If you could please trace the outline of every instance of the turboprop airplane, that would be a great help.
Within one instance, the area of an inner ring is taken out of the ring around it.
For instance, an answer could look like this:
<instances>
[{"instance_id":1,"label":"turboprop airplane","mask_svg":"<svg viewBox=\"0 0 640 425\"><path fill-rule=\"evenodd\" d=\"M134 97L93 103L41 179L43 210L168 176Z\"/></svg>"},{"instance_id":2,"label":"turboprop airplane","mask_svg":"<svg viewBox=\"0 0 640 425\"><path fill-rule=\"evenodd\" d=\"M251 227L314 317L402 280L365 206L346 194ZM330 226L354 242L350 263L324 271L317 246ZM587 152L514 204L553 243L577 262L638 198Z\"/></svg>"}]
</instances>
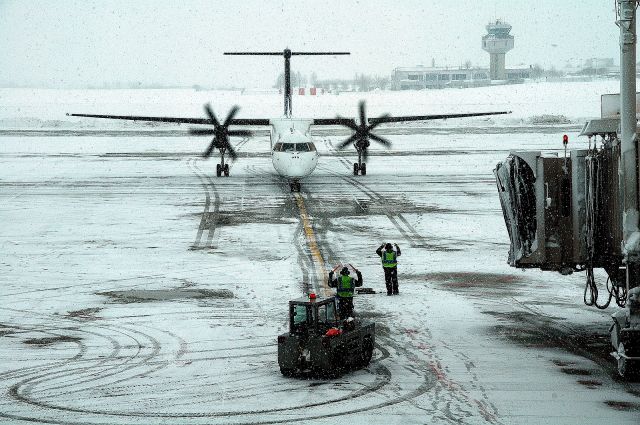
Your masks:
<instances>
[{"instance_id":1,"label":"turboprop airplane","mask_svg":"<svg viewBox=\"0 0 640 425\"><path fill-rule=\"evenodd\" d=\"M353 134L339 145L337 149L343 149L353 143L358 155L358 162L353 164L353 175L367 175L366 162L371 139L388 148L392 145L389 140L373 133L374 129L382 124L388 123L469 117L506 114L511 112L492 112L407 116L395 116L385 115L375 118L366 118L365 102L360 101L358 118L295 118L292 114L292 98L290 74L290 58L296 55L348 55L350 52L292 52L289 48L281 52L229 52L224 55L263 55L284 57L284 115L276 118L234 118L240 107L234 106L221 124L209 104L205 105L206 118L154 117L86 114L67 114L72 116L126 120L209 125L213 128L192 128L189 134L214 136L203 156L207 159L215 148L219 150L221 161L216 168L216 176L229 176L229 164L224 161L227 152L233 161L238 157L230 141L230 137L249 137L253 134L248 130L228 128L232 126L270 126L270 151L274 168L278 174L288 180L292 191L300 191L300 180L310 175L317 166L319 156L311 135L311 126L342 125L352 130Z\"/></svg>"}]
</instances>

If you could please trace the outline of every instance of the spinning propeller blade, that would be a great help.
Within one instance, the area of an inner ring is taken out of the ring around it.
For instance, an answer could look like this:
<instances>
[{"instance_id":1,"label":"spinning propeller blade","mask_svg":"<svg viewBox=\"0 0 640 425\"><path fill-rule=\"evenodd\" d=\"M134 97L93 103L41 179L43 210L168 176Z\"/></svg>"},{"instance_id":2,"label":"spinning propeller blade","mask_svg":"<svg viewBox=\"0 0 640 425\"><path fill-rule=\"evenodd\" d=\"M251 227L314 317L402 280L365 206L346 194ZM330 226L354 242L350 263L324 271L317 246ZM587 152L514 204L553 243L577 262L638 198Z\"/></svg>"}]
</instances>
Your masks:
<instances>
[{"instance_id":1,"label":"spinning propeller blade","mask_svg":"<svg viewBox=\"0 0 640 425\"><path fill-rule=\"evenodd\" d=\"M252 132L245 130L229 130L229 127L240 108L236 104L229 112L226 118L222 124L218 120L210 105L206 104L204 108L207 115L213 128L204 129L200 128L189 129L189 133L193 135L213 135L214 137L205 151L201 156L208 158L212 153L215 148L220 149L222 156L226 150L234 161L237 157L237 153L230 143L230 137L236 136L243 137L250 137Z\"/></svg>"},{"instance_id":2,"label":"spinning propeller blade","mask_svg":"<svg viewBox=\"0 0 640 425\"><path fill-rule=\"evenodd\" d=\"M368 158L368 148L370 145L370 139L377 142L388 148L391 146L391 142L384 138L373 133L372 130L380 124L379 122L375 122L369 125L366 116L366 111L365 102L362 100L359 104L359 123L355 124L347 121L340 124L353 130L354 134L337 146L340 150L353 143L357 150L362 153L364 159ZM388 118L388 115L383 115L377 119L384 119Z\"/></svg>"}]
</instances>

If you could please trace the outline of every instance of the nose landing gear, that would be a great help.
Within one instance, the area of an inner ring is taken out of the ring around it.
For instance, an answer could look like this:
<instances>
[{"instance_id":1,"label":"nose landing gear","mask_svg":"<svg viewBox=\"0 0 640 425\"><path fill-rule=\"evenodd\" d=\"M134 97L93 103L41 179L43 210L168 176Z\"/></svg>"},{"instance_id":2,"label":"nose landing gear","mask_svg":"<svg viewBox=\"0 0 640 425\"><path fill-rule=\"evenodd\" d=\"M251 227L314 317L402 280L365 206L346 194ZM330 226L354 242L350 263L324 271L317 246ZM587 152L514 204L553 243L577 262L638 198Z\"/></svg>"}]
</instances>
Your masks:
<instances>
[{"instance_id":1,"label":"nose landing gear","mask_svg":"<svg viewBox=\"0 0 640 425\"><path fill-rule=\"evenodd\" d=\"M290 188L291 192L300 192L300 190L301 186L299 181L291 181L290 184Z\"/></svg>"}]
</instances>

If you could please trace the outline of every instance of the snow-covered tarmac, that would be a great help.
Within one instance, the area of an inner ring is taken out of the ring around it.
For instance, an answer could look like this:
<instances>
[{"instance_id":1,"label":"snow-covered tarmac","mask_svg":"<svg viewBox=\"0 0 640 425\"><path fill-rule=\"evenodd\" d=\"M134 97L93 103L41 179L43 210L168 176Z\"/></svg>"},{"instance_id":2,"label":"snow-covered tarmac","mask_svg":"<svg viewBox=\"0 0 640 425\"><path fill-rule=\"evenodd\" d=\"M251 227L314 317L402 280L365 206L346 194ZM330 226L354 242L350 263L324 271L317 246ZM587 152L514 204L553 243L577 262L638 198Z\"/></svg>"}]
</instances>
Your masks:
<instances>
[{"instance_id":1,"label":"snow-covered tarmac","mask_svg":"<svg viewBox=\"0 0 640 425\"><path fill-rule=\"evenodd\" d=\"M583 276L514 270L506 265L508 241L491 169L513 149L560 149L564 128L519 127L514 133L475 124L469 127L387 130L393 150L373 149L364 178L351 176L352 152L337 153L333 147L344 137L329 129L319 133L317 145L322 155L317 171L304 182L298 200L272 169L265 136L236 142L240 155L228 178L214 178L215 163L196 156L207 142L179 135L180 131L87 134L56 130L0 131L0 423L108 424L151 423L285 423L440 424L638 424L640 420L640 384L618 380L608 349L609 310L602 312L582 305ZM349 261L362 270L366 285L379 293L356 297L356 312L377 322L377 347L370 367L332 380L283 378L277 367L276 336L287 328L287 301L311 290L322 291L320 267ZM400 244L400 296L387 298L376 248L385 240ZM314 255L305 226L308 219L321 259ZM569 134L574 145L586 145L572 125Z\"/></svg>"}]
</instances>

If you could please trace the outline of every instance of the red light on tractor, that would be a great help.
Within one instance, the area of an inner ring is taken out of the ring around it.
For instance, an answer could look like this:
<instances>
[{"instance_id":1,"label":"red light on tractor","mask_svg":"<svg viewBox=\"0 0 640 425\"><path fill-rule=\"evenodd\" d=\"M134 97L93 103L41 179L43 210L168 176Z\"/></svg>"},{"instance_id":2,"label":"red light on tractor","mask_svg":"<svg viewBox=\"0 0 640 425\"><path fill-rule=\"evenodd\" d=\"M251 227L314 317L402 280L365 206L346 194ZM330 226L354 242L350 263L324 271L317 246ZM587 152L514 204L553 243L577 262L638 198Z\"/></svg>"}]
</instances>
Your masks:
<instances>
[{"instance_id":1,"label":"red light on tractor","mask_svg":"<svg viewBox=\"0 0 640 425\"><path fill-rule=\"evenodd\" d=\"M566 135L563 135L563 144L566 145L567 145L569 140L568 135L564 134Z\"/></svg>"},{"instance_id":2,"label":"red light on tractor","mask_svg":"<svg viewBox=\"0 0 640 425\"><path fill-rule=\"evenodd\" d=\"M315 300L316 298L316 294L314 293L310 293L309 295L309 299L311 300Z\"/></svg>"}]
</instances>

